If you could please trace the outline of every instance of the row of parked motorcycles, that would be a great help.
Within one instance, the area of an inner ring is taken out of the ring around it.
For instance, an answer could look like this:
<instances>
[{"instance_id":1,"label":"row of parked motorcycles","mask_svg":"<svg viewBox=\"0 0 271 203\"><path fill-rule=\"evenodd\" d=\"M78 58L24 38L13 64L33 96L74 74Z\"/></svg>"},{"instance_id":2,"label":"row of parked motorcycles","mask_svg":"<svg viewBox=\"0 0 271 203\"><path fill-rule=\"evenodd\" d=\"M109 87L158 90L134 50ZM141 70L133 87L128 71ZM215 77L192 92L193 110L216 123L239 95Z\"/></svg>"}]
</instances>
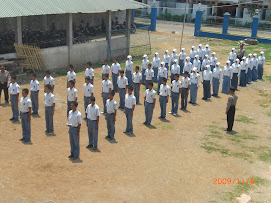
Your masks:
<instances>
[{"instance_id":1,"label":"row of parked motorcycles","mask_svg":"<svg viewBox=\"0 0 271 203\"><path fill-rule=\"evenodd\" d=\"M22 35L23 40L23 44L25 44L33 46L37 46L41 48L45 48L61 46L65 46L67 43L67 37L66 30L58 30L53 22L48 29L44 30L37 29L35 30L24 29ZM73 44L77 44L89 42L97 36L105 37L106 33L106 25L103 19L101 25L97 26L90 26L88 22L86 23L82 20L78 26L73 25ZM15 40L15 30L10 30L12 31L4 32L0 33L0 54L11 53L15 52L14 44ZM119 17L115 17L115 21L112 20L111 25L111 29L112 31L116 30L120 31L126 29L126 21L119 23L118 18ZM135 24L131 24L131 33L136 33L136 28Z\"/></svg>"}]
</instances>

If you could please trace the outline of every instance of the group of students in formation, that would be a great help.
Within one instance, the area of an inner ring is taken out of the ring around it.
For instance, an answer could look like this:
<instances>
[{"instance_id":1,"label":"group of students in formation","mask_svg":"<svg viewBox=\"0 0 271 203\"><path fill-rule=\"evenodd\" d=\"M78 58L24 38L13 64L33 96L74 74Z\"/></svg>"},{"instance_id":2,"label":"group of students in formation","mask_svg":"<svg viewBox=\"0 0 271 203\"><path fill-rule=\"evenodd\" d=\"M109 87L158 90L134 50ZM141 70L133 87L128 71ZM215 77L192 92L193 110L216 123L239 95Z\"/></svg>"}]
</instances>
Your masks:
<instances>
[{"instance_id":1,"label":"group of students in formation","mask_svg":"<svg viewBox=\"0 0 271 203\"><path fill-rule=\"evenodd\" d=\"M162 61L159 57L159 55L156 51L152 63L148 60L148 55L143 56L141 71L139 66L134 67L132 60L132 56L129 55L125 64L125 70L122 70L116 58L110 67L106 59L102 68L102 88L101 95L103 102L103 109L101 113L106 116L107 126L108 131L107 138L114 139L115 133L115 124L117 113L117 109L123 109L127 119L126 129L124 133L133 134L133 118L135 107L140 101L139 97L140 93L141 85L145 85L146 89L144 97L145 117L145 125L150 125L152 120L153 112L156 105L156 99L158 94L161 112L159 119L166 119L166 106L171 96L171 110L169 113L175 116L178 114L178 103L181 96L181 110L186 110L188 97L190 92L190 99L189 103L195 104L197 101L197 91L201 82L203 85L203 99L205 100L211 97L211 84L213 88L213 96L218 96L219 90L219 86L223 77L222 89L222 93L228 94L231 87L237 88L239 79L241 87L247 84L258 79L262 79L265 62L264 52L261 52L259 57L255 54L249 54L247 58L243 57L241 63L238 58L233 47L223 70L221 69L215 51L212 54L208 44L204 50L200 44L197 51L193 45L189 54L187 55L183 47L178 55L176 48L171 55L167 49ZM76 81L76 74L72 65L69 65L67 76L67 113L71 151L69 158L77 159L80 153L79 146L79 137L82 121L82 114L77 110L78 102L78 92L75 87ZM90 62L86 64L85 77L85 84L83 85L84 95L84 100L85 118L88 131L89 142L86 148L92 148L97 151L98 143L98 135L100 111L100 107L95 103L94 90L94 70ZM28 97L29 89L23 89L20 101L20 114L23 133L22 142L29 142L31 137L31 128L30 126L31 114L38 114L39 106L39 94L40 86L34 72L30 84L31 98ZM53 119L55 108L55 100L54 91L55 83L50 71L48 69L44 78L44 101L45 107L46 133L50 134L54 133ZM11 104L13 116L10 120L17 121L19 116L18 104L20 87L16 82L16 76L12 76L9 88L11 99ZM120 101L118 105L114 98L116 92L118 92ZM157 92L153 89L154 83L157 83ZM168 77L170 77L171 85L168 85ZM112 82L108 79L111 73Z\"/></svg>"}]
</instances>

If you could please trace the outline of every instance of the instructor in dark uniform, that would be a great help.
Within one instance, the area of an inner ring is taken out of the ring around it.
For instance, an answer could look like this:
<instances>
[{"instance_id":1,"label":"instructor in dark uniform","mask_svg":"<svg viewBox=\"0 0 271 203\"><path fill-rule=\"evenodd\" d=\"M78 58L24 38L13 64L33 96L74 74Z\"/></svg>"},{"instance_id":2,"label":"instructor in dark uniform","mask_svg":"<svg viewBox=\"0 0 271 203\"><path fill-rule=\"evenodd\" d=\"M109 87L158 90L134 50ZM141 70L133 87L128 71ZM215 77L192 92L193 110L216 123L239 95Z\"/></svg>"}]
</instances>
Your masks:
<instances>
[{"instance_id":1,"label":"instructor in dark uniform","mask_svg":"<svg viewBox=\"0 0 271 203\"><path fill-rule=\"evenodd\" d=\"M228 129L227 127L226 131L231 132L233 127L235 114L235 108L238 98L236 94L235 93L235 88L231 87L229 93L230 93L230 97L229 97L226 110L227 117Z\"/></svg>"},{"instance_id":2,"label":"instructor in dark uniform","mask_svg":"<svg viewBox=\"0 0 271 203\"><path fill-rule=\"evenodd\" d=\"M9 97L8 90L11 78L9 73L5 68L4 66L1 66L0 79L0 103L1 101L1 95L3 89L4 91L6 104L7 103L9 102Z\"/></svg>"}]
</instances>

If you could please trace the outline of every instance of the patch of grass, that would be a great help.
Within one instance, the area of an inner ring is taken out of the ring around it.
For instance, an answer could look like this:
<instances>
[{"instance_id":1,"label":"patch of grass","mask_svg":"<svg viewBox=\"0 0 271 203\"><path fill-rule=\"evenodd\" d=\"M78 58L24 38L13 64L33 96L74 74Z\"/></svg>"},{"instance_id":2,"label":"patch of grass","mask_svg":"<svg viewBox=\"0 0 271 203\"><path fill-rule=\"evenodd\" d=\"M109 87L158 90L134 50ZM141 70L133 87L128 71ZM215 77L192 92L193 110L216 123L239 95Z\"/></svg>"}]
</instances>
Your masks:
<instances>
[{"instance_id":1,"label":"patch of grass","mask_svg":"<svg viewBox=\"0 0 271 203\"><path fill-rule=\"evenodd\" d=\"M267 81L271 82L271 76L265 76L266 80L269 80Z\"/></svg>"},{"instance_id":2,"label":"patch of grass","mask_svg":"<svg viewBox=\"0 0 271 203\"><path fill-rule=\"evenodd\" d=\"M240 143L241 142L244 140L255 140L259 137L258 136L251 134L248 130L247 132L246 130L242 132L234 135L227 136L228 138L229 139L234 142Z\"/></svg>"},{"instance_id":3,"label":"patch of grass","mask_svg":"<svg viewBox=\"0 0 271 203\"><path fill-rule=\"evenodd\" d=\"M270 118L271 116L271 112L270 110L267 114Z\"/></svg>"},{"instance_id":4,"label":"patch of grass","mask_svg":"<svg viewBox=\"0 0 271 203\"><path fill-rule=\"evenodd\" d=\"M234 152L229 155L239 158L248 158L252 156L244 152Z\"/></svg>"},{"instance_id":5,"label":"patch of grass","mask_svg":"<svg viewBox=\"0 0 271 203\"><path fill-rule=\"evenodd\" d=\"M237 115L236 121L246 123L255 123L251 121L254 119L241 115Z\"/></svg>"},{"instance_id":6,"label":"patch of grass","mask_svg":"<svg viewBox=\"0 0 271 203\"><path fill-rule=\"evenodd\" d=\"M155 123L153 124L156 128L160 129L165 130L173 130L173 127L171 125L162 123Z\"/></svg>"},{"instance_id":7,"label":"patch of grass","mask_svg":"<svg viewBox=\"0 0 271 203\"><path fill-rule=\"evenodd\" d=\"M216 152L220 152L223 156L228 156L229 154L229 149L228 149L221 145L217 144L213 142L207 142L205 143L201 146L201 147L205 149L208 153L210 153L214 151Z\"/></svg>"},{"instance_id":8,"label":"patch of grass","mask_svg":"<svg viewBox=\"0 0 271 203\"><path fill-rule=\"evenodd\" d=\"M258 159L267 163L271 163L271 150L267 152L263 152L259 154Z\"/></svg>"}]
</instances>

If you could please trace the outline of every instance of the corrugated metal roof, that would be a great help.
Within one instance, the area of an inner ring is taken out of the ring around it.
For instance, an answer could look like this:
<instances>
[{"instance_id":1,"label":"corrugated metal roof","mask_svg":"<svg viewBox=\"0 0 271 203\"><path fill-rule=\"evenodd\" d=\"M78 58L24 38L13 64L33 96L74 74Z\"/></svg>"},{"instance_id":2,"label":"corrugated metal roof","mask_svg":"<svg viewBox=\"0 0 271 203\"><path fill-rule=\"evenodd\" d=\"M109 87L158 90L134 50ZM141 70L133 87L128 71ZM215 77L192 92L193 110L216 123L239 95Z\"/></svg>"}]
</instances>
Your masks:
<instances>
[{"instance_id":1,"label":"corrugated metal roof","mask_svg":"<svg viewBox=\"0 0 271 203\"><path fill-rule=\"evenodd\" d=\"M77 13L89 13L104 12L108 10L118 10L135 9L147 7L147 5L138 2L133 0L0 0L0 18L14 17L23 16L44 15L49 14L54 14Z\"/></svg>"}]
</instances>

